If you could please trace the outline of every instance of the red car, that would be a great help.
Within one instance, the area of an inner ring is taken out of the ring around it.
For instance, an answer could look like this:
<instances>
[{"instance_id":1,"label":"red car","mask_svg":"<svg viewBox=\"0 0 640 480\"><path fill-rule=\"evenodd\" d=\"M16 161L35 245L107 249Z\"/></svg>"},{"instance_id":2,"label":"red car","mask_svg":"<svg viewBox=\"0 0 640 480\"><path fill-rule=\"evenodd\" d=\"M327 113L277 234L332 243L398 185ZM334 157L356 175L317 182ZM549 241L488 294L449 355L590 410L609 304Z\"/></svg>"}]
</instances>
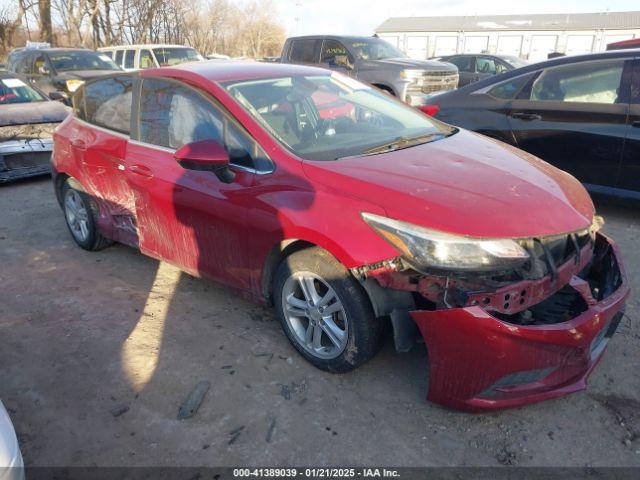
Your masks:
<instances>
[{"instance_id":1,"label":"red car","mask_svg":"<svg viewBox=\"0 0 640 480\"><path fill-rule=\"evenodd\" d=\"M348 372L373 357L382 342L384 322L391 321L397 350L407 351L422 333L429 353L429 400L469 411L517 406L583 389L620 319L629 288L616 245L601 233L590 196L573 177L521 151L485 137L446 125L346 76L318 68L277 64L208 62L104 77L85 83L74 97L74 113L56 130L53 162L55 191L73 238L82 249L97 250L115 241L137 247L146 254L175 265L193 275L212 278L260 302L274 305L286 335L300 354L317 367L330 372ZM327 114L327 99L340 107Z\"/></svg>"}]
</instances>

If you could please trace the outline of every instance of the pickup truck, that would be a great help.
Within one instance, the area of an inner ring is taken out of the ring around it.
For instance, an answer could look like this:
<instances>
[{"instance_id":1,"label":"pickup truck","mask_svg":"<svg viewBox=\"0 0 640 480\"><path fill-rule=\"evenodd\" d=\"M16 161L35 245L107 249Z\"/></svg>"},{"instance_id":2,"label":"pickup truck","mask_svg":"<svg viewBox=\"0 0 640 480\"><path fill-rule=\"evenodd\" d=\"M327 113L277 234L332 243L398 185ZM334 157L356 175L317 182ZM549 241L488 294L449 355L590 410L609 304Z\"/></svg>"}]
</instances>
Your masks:
<instances>
[{"instance_id":1,"label":"pickup truck","mask_svg":"<svg viewBox=\"0 0 640 480\"><path fill-rule=\"evenodd\" d=\"M410 58L389 43L377 37L343 36L324 35L326 36L308 36L287 38L283 49L280 62L287 63L314 65L335 70L361 81L370 84L399 98L412 106L419 106L425 103L427 99L439 93L454 89L458 86L459 76L457 67L449 63L431 60L416 60Z\"/></svg>"}]
</instances>

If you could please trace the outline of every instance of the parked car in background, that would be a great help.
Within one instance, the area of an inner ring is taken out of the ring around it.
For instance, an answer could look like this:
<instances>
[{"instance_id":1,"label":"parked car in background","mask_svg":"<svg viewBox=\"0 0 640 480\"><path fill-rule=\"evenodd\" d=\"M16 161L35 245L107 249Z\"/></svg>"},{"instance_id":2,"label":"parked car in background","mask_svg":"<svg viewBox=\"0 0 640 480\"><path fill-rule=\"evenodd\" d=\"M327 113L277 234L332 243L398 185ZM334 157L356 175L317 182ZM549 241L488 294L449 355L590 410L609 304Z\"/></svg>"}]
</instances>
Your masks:
<instances>
[{"instance_id":1,"label":"parked car in background","mask_svg":"<svg viewBox=\"0 0 640 480\"><path fill-rule=\"evenodd\" d=\"M38 48L20 48L13 51L8 58L7 69L25 78L28 82L47 94L54 91L60 92L69 105L72 93L87 80L120 70L107 56L90 50L81 49L40 47Z\"/></svg>"},{"instance_id":2,"label":"parked car in background","mask_svg":"<svg viewBox=\"0 0 640 480\"><path fill-rule=\"evenodd\" d=\"M205 59L193 48L181 45L149 44L135 45L114 46L99 48L98 51L110 57L119 66L128 71L177 65L182 63L194 61L201 61Z\"/></svg>"},{"instance_id":3,"label":"parked car in background","mask_svg":"<svg viewBox=\"0 0 640 480\"><path fill-rule=\"evenodd\" d=\"M230 60L231 58L230 56L222 54L212 53L208 55L206 55L206 59L209 60Z\"/></svg>"},{"instance_id":4,"label":"parked car in background","mask_svg":"<svg viewBox=\"0 0 640 480\"><path fill-rule=\"evenodd\" d=\"M53 142L52 137L54 129L66 118L70 109L61 102L49 99L43 92L12 73L0 71L0 184L11 180L50 173L50 159ZM59 92L52 92L52 96L60 96Z\"/></svg>"},{"instance_id":5,"label":"parked car in background","mask_svg":"<svg viewBox=\"0 0 640 480\"><path fill-rule=\"evenodd\" d=\"M0 479L5 480L24 480L25 477L23 460L14 428L10 418L2 402L0 400Z\"/></svg>"},{"instance_id":6,"label":"parked car in background","mask_svg":"<svg viewBox=\"0 0 640 480\"><path fill-rule=\"evenodd\" d=\"M375 355L383 338L383 322L391 320L398 350L407 351L421 332L429 351L429 399L467 411L510 407L582 390L620 320L629 288L617 247L598 231L602 224L586 191L573 177L519 150L435 120L372 87L341 74L313 67L254 62L203 62L113 76L88 82L76 93L74 113L55 131L54 188L73 240L85 250L99 250L115 239L193 274L213 278L254 299L274 305L286 336L303 357L320 369L332 372L351 371Z\"/></svg>"},{"instance_id":7,"label":"parked car in background","mask_svg":"<svg viewBox=\"0 0 640 480\"><path fill-rule=\"evenodd\" d=\"M476 131L518 147L541 158L577 177L592 191L640 199L640 50L620 50L589 55L564 57L538 63L479 82L430 100L424 110L447 123Z\"/></svg>"},{"instance_id":8,"label":"parked car in background","mask_svg":"<svg viewBox=\"0 0 640 480\"><path fill-rule=\"evenodd\" d=\"M415 106L423 104L425 99L436 94L456 88L459 80L457 68L453 64L430 60L413 60L386 41L376 37L336 36L306 36L288 38L284 45L280 61L286 63L316 65L331 69L372 85L399 98L409 104Z\"/></svg>"},{"instance_id":9,"label":"parked car in background","mask_svg":"<svg viewBox=\"0 0 640 480\"><path fill-rule=\"evenodd\" d=\"M437 60L454 64L458 68L460 80L459 79L458 88L480 80L508 71L528 65L529 63L515 56L503 55L475 54L460 54L458 55L445 56L436 58Z\"/></svg>"},{"instance_id":10,"label":"parked car in background","mask_svg":"<svg viewBox=\"0 0 640 480\"><path fill-rule=\"evenodd\" d=\"M640 38L634 38L636 39L631 39L612 43L607 45L606 50L610 51L615 50L640 49Z\"/></svg>"}]
</instances>

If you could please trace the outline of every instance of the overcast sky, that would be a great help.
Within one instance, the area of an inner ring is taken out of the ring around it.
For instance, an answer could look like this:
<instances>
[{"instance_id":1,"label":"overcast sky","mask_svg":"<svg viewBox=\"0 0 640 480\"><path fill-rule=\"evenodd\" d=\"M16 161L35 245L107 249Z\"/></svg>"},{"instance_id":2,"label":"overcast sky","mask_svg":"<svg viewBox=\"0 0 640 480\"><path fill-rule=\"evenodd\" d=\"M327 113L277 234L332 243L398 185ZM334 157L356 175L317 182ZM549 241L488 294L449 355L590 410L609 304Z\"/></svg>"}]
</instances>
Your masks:
<instances>
[{"instance_id":1,"label":"overcast sky","mask_svg":"<svg viewBox=\"0 0 640 480\"><path fill-rule=\"evenodd\" d=\"M640 10L640 2L636 0L527 0L520 1L474 0L273 0L278 10L278 15L287 29L288 35L329 33L338 34L355 34L370 35L378 25L390 16L472 15L495 14L558 13L594 12Z\"/></svg>"}]
</instances>

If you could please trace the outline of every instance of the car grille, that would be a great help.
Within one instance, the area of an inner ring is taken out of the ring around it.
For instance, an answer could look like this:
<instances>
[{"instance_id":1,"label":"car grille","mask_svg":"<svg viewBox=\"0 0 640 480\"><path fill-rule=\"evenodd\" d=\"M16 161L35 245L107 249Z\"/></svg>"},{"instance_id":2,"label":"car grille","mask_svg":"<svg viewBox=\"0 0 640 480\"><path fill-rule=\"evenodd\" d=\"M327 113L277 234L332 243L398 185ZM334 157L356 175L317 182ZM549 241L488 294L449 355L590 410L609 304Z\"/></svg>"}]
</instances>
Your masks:
<instances>
[{"instance_id":1,"label":"car grille","mask_svg":"<svg viewBox=\"0 0 640 480\"><path fill-rule=\"evenodd\" d=\"M408 93L421 93L428 94L441 91L451 90L456 88L459 80L459 76L457 72L447 71L424 71L421 76L417 77L408 87Z\"/></svg>"},{"instance_id":2,"label":"car grille","mask_svg":"<svg viewBox=\"0 0 640 480\"><path fill-rule=\"evenodd\" d=\"M51 157L51 151L42 151L40 152L28 152L5 155L3 159L5 166L7 170L38 167L47 165Z\"/></svg>"},{"instance_id":3,"label":"car grille","mask_svg":"<svg viewBox=\"0 0 640 480\"><path fill-rule=\"evenodd\" d=\"M524 240L519 241L520 245L530 254L532 261L530 265L530 274L535 278L539 278L550 273L554 274L558 267L562 265L572 258L577 258L581 250L588 244L594 240L590 228L585 230L569 234L558 235Z\"/></svg>"}]
</instances>

